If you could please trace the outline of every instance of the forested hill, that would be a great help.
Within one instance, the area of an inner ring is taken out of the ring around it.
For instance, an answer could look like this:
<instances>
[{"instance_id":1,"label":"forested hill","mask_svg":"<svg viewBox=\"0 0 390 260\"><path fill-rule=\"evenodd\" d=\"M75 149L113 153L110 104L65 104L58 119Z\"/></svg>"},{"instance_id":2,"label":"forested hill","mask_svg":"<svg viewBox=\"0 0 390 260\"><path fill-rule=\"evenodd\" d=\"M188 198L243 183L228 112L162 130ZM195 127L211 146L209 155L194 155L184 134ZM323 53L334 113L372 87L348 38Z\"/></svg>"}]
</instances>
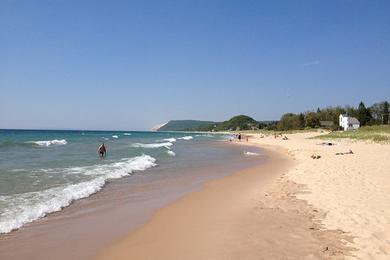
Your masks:
<instances>
[{"instance_id":1,"label":"forested hill","mask_svg":"<svg viewBox=\"0 0 390 260\"><path fill-rule=\"evenodd\" d=\"M157 131L193 131L197 130L200 126L205 125L209 125L211 126L215 124L215 122L210 121L190 120L170 120L168 123L157 129Z\"/></svg>"},{"instance_id":2,"label":"forested hill","mask_svg":"<svg viewBox=\"0 0 390 260\"><path fill-rule=\"evenodd\" d=\"M269 121L259 122L248 116L244 115L238 115L228 120L221 122L204 121L192 120L172 120L168 122L168 123L157 129L157 131L222 131L247 130L256 129L277 123L274 121Z\"/></svg>"}]
</instances>

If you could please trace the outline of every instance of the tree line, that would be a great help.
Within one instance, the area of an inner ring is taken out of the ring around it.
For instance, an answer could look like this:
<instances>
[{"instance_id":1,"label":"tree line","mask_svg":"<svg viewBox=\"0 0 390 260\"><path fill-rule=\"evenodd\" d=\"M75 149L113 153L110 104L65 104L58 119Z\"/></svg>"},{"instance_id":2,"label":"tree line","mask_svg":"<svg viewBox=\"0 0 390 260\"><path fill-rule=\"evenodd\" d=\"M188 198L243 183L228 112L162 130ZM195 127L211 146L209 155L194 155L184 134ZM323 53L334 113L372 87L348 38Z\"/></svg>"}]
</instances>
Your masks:
<instances>
[{"instance_id":1,"label":"tree line","mask_svg":"<svg viewBox=\"0 0 390 260\"><path fill-rule=\"evenodd\" d=\"M278 130L282 131L289 130L295 130L309 128L326 127L335 130L339 129L339 114L346 114L349 116L357 118L360 122L360 126L371 125L389 124L389 102L384 101L376 103L369 107L366 107L364 103L361 101L357 107L347 106L343 107L339 106L333 107L329 107L321 109L319 108L315 111L309 111L297 114L289 113L284 114L277 123L266 125L259 125L260 128L271 130Z\"/></svg>"}]
</instances>

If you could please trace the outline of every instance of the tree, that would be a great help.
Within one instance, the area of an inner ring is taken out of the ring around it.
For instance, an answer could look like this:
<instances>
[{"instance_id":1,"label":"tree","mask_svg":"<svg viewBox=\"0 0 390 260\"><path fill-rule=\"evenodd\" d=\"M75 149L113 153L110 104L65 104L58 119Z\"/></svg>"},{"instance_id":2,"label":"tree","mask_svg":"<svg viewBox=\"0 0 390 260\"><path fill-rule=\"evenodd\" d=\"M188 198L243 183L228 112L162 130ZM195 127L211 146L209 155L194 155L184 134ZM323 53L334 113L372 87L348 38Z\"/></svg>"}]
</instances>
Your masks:
<instances>
[{"instance_id":1,"label":"tree","mask_svg":"<svg viewBox=\"0 0 390 260\"><path fill-rule=\"evenodd\" d=\"M299 128L303 129L305 126L305 118L303 113L300 113L298 116L299 124Z\"/></svg>"},{"instance_id":2,"label":"tree","mask_svg":"<svg viewBox=\"0 0 390 260\"><path fill-rule=\"evenodd\" d=\"M389 120L389 103L386 101L385 100L383 107L383 117L382 117L383 119L382 123L384 124L388 124Z\"/></svg>"},{"instance_id":3,"label":"tree","mask_svg":"<svg viewBox=\"0 0 390 260\"><path fill-rule=\"evenodd\" d=\"M351 117L358 117L358 110L353 107L349 106L346 106L345 109L347 115Z\"/></svg>"},{"instance_id":4,"label":"tree","mask_svg":"<svg viewBox=\"0 0 390 260\"><path fill-rule=\"evenodd\" d=\"M307 112L305 116L305 126L308 127L315 128L313 127L318 127L320 125L319 122L320 121L316 113L314 112Z\"/></svg>"},{"instance_id":5,"label":"tree","mask_svg":"<svg viewBox=\"0 0 390 260\"><path fill-rule=\"evenodd\" d=\"M300 123L299 116L295 114L291 113L287 113L283 115L277 125L278 130L282 130L283 131L288 130L299 129L300 127Z\"/></svg>"},{"instance_id":6,"label":"tree","mask_svg":"<svg viewBox=\"0 0 390 260\"><path fill-rule=\"evenodd\" d=\"M362 126L366 125L370 120L371 119L371 115L370 111L366 108L363 102L360 102L359 106L358 107L357 116L359 121Z\"/></svg>"},{"instance_id":7,"label":"tree","mask_svg":"<svg viewBox=\"0 0 390 260\"><path fill-rule=\"evenodd\" d=\"M374 104L368 109L370 109L371 115L373 120L372 120L374 124L381 124L383 123L383 119L384 105L385 102L379 102Z\"/></svg>"}]
</instances>

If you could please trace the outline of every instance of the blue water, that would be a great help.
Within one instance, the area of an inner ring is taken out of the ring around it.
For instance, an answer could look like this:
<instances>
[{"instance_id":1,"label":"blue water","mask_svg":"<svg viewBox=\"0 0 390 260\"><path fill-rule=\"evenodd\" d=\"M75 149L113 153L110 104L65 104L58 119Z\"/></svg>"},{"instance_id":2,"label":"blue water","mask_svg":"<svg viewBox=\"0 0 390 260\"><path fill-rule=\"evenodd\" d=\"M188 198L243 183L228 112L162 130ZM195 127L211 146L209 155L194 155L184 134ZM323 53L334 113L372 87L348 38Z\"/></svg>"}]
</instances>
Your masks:
<instances>
[{"instance_id":1,"label":"blue water","mask_svg":"<svg viewBox=\"0 0 390 260\"><path fill-rule=\"evenodd\" d=\"M58 211L67 206L73 201L90 196L103 188L107 181L130 176L135 173L146 172L148 169L166 164L179 164L181 153L201 143L214 141L226 138L227 136L191 133L132 132L112 131L69 131L23 130L0 130L0 233L7 233L19 228L25 224L40 218L51 212ZM101 159L97 154L97 148L103 141L107 149L107 158ZM197 159L202 159L202 152L198 153ZM187 157L187 165L192 163Z\"/></svg>"}]
</instances>

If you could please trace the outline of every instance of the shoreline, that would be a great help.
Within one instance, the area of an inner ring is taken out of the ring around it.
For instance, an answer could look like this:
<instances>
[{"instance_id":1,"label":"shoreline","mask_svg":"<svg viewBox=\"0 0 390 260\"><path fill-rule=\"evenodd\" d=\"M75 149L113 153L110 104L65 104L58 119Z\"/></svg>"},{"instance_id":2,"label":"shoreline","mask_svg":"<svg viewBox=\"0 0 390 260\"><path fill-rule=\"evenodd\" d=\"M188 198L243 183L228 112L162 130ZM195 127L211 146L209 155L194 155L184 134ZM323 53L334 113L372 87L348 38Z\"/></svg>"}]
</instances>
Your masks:
<instances>
[{"instance_id":1,"label":"shoreline","mask_svg":"<svg viewBox=\"0 0 390 260\"><path fill-rule=\"evenodd\" d=\"M20 229L0 236L0 258L25 259L40 259L44 258L57 259L67 259L71 258L84 259L90 259L96 252L144 224L155 211L188 193L199 189L202 183L228 175L239 169L259 163L257 159L248 157L243 157L240 148L231 146L228 142L211 142L196 145L195 151L212 151L212 160L199 158L190 164L181 163L173 167L168 163L149 169L145 172L137 172L131 176L109 181L102 190L87 198L75 201L69 206L64 208L60 211L49 214L45 217L27 224ZM194 151L189 152L186 156L182 150L178 159L187 161ZM226 158L230 158L226 164ZM218 154L213 155L217 150ZM72 251L67 250L72 247Z\"/></svg>"},{"instance_id":2,"label":"shoreline","mask_svg":"<svg viewBox=\"0 0 390 260\"><path fill-rule=\"evenodd\" d=\"M300 186L286 179L284 175L298 164L289 156L287 151L275 146L261 147L266 153L268 159L263 164L236 172L232 175L210 181L203 185L202 189L188 194L169 205L157 210L146 224L110 246L104 249L96 255L96 259L263 259L278 259L310 257L316 259L320 258L341 257L347 255L349 250L345 241L351 239L339 231L325 230L320 221L322 212L312 207L302 200L296 198L295 194L301 190ZM260 147L260 145L249 141L248 145Z\"/></svg>"}]
</instances>

